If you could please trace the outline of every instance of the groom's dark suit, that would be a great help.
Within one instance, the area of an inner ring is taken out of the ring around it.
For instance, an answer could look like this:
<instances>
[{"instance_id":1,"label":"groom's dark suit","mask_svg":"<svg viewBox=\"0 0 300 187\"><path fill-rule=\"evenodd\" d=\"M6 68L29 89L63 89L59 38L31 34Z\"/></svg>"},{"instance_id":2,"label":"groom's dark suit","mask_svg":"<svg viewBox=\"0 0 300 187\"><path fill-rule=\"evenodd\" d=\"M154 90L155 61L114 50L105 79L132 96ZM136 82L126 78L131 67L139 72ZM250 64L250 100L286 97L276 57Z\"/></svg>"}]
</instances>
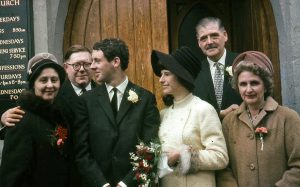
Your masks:
<instances>
[{"instance_id":1,"label":"groom's dark suit","mask_svg":"<svg viewBox=\"0 0 300 187\"><path fill-rule=\"evenodd\" d=\"M134 84L129 81L123 97L120 106L116 119L114 117L109 98L105 84L103 84L79 98L77 109L77 116L75 124L75 148L77 153L76 158L81 173L87 185L93 187L100 187L109 182L113 186L122 181L129 187L137 186L133 180L133 173L129 158L129 152L134 152L138 143L138 139L148 141L157 136L159 121L159 113L156 104L155 96L148 91ZM127 99L128 93L130 89L136 92L139 97L138 103L133 103Z\"/></svg>"},{"instance_id":2,"label":"groom's dark suit","mask_svg":"<svg viewBox=\"0 0 300 187\"><path fill-rule=\"evenodd\" d=\"M194 94L214 106L214 107L218 113L220 112L218 106L214 88L213 79L211 75L209 63L207 59L206 59L201 62L201 69L195 81L195 87ZM236 91L231 87L229 74L228 74L225 70L224 75L223 94L222 99L221 110L228 108L229 106L233 104L237 104L239 105L242 101L242 100ZM231 66L235 58L238 54L227 51L225 60L225 64L224 71L226 67Z\"/></svg>"}]
</instances>

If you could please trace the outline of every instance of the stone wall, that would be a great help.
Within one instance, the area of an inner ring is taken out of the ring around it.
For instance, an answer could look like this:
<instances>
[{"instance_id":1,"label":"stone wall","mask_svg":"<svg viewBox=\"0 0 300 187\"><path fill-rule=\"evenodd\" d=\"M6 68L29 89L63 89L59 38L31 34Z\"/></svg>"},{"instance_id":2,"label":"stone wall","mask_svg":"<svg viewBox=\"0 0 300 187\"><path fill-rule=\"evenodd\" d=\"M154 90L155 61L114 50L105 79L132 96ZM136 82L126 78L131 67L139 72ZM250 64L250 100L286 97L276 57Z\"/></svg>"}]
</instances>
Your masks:
<instances>
[{"instance_id":1,"label":"stone wall","mask_svg":"<svg viewBox=\"0 0 300 187\"><path fill-rule=\"evenodd\" d=\"M300 13L299 15L300 7L300 1L296 0L271 0L275 16L278 31L279 39L280 60L282 93L282 99L283 105L287 106L294 109L300 114L300 83L299 79L300 71Z\"/></svg>"},{"instance_id":2,"label":"stone wall","mask_svg":"<svg viewBox=\"0 0 300 187\"><path fill-rule=\"evenodd\" d=\"M35 53L45 52L49 52L53 54L57 57L61 63L63 59L63 42L64 26L65 20L67 13L68 8L69 0L50 0L52 1L44 0L33 0L33 9L34 29L35 43L34 41L35 49Z\"/></svg>"}]
</instances>

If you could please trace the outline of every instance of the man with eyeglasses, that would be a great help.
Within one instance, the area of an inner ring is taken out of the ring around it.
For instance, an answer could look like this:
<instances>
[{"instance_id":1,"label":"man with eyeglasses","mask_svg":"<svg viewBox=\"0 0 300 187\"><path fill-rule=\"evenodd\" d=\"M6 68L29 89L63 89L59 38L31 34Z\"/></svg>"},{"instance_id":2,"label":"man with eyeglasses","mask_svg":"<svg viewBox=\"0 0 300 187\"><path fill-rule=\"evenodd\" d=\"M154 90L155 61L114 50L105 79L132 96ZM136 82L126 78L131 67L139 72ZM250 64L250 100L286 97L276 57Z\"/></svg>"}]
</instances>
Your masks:
<instances>
[{"instance_id":1,"label":"man with eyeglasses","mask_svg":"<svg viewBox=\"0 0 300 187\"><path fill-rule=\"evenodd\" d=\"M78 114L74 110L74 106L78 98L78 96L82 95L85 91L88 91L96 87L97 84L92 80L92 72L90 68L92 61L91 50L81 45L72 45L66 52L64 56L64 68L67 74L68 79L66 79L61 88L58 94L57 99L58 103L62 104L65 112L65 116L71 126L70 137L73 137L73 127L75 116ZM70 186L78 187L81 186L80 177L78 170L74 164L73 167L70 172L71 172L71 177L70 175L71 181Z\"/></svg>"},{"instance_id":2,"label":"man with eyeglasses","mask_svg":"<svg viewBox=\"0 0 300 187\"><path fill-rule=\"evenodd\" d=\"M84 92L96 87L97 85L92 79L92 73L90 69L92 62L91 50L81 45L72 45L66 52L64 58L64 68L66 72L68 77L62 85L58 94L56 98L57 102L61 104L65 109L65 116L70 123L73 123L74 117L76 115L73 109L74 104L76 101L78 96L82 95ZM13 126L24 116L24 111L19 108L21 107L16 107L8 110L2 114L1 119L2 126ZM55 61L58 61L52 54L48 53L42 53L45 54L49 54L48 57Z\"/></svg>"},{"instance_id":3,"label":"man with eyeglasses","mask_svg":"<svg viewBox=\"0 0 300 187\"><path fill-rule=\"evenodd\" d=\"M64 68L67 74L68 79L66 79L61 88L58 94L57 99L59 103L63 103L64 107L68 109L69 112L66 113L66 117L67 117L69 121L73 122L75 114L73 110L74 103L76 102L78 96L82 95L86 91L88 91L96 87L97 85L92 79L92 73L90 67L92 63L92 58L90 49L81 45L72 45L66 52L64 56Z\"/></svg>"},{"instance_id":4,"label":"man with eyeglasses","mask_svg":"<svg viewBox=\"0 0 300 187\"><path fill-rule=\"evenodd\" d=\"M65 54L64 59L64 68L67 74L68 79L66 79L61 88L58 94L57 99L63 104L65 108L69 109L65 116L73 122L74 114L70 112L72 111L73 105L79 95L80 96L84 92L96 87L97 85L92 79L92 73L90 69L92 63L91 50L81 45L74 45L69 48ZM1 120L2 124L8 126L12 126L16 123L20 121L24 113L18 106L7 111L1 116ZM57 59L50 53L51 58L55 58L55 62Z\"/></svg>"},{"instance_id":5,"label":"man with eyeglasses","mask_svg":"<svg viewBox=\"0 0 300 187\"><path fill-rule=\"evenodd\" d=\"M83 46L79 45L73 45L75 46L71 46L65 54L64 59L64 67L68 76L68 79L64 84L62 88L63 90L66 89L66 85L70 91L71 86L72 86L77 95L80 95L84 92L91 89L96 86L94 82L92 81L91 80L92 74L90 68L90 67L92 63L91 51L87 48Z\"/></svg>"}]
</instances>

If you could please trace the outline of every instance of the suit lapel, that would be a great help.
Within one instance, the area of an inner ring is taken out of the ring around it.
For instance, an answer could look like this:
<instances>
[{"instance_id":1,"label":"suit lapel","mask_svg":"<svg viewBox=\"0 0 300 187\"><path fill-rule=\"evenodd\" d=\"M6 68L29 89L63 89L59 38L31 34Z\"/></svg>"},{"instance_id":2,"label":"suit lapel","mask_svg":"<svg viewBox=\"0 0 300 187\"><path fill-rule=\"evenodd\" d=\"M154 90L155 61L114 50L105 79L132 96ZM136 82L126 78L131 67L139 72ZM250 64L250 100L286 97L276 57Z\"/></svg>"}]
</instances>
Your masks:
<instances>
[{"instance_id":1,"label":"suit lapel","mask_svg":"<svg viewBox=\"0 0 300 187\"><path fill-rule=\"evenodd\" d=\"M229 52L230 51L227 51L225 60L224 75L223 92L221 108L224 108L224 100L228 98L229 97L231 97L231 95L227 96L228 90L231 90L232 89L230 81L230 75L226 72L226 68L232 65L232 64L234 60L237 55L237 54Z\"/></svg>"},{"instance_id":2,"label":"suit lapel","mask_svg":"<svg viewBox=\"0 0 300 187\"><path fill-rule=\"evenodd\" d=\"M208 77L208 81L206 78L205 82L207 82L208 93L210 94L215 92L213 84L213 80L210 70L209 63L206 59L205 62L203 64L203 69L205 73L205 77Z\"/></svg>"},{"instance_id":3,"label":"suit lapel","mask_svg":"<svg viewBox=\"0 0 300 187\"><path fill-rule=\"evenodd\" d=\"M129 90L131 89L136 90L132 87L135 86L129 81L124 93L120 106L117 116L117 123L118 125L127 112L132 104L129 100L128 102Z\"/></svg>"},{"instance_id":4,"label":"suit lapel","mask_svg":"<svg viewBox=\"0 0 300 187\"><path fill-rule=\"evenodd\" d=\"M215 94L215 91L213 81L213 77L212 77L210 69L208 60L206 59L203 64L203 68L205 73L206 73L205 75L206 79L204 79L207 85L207 94L210 99L208 99L212 102L210 103L215 107L217 107L218 106Z\"/></svg>"},{"instance_id":5,"label":"suit lapel","mask_svg":"<svg viewBox=\"0 0 300 187\"><path fill-rule=\"evenodd\" d=\"M93 89L97 87L98 85L95 81L91 80L91 88Z\"/></svg>"},{"instance_id":6,"label":"suit lapel","mask_svg":"<svg viewBox=\"0 0 300 187\"><path fill-rule=\"evenodd\" d=\"M225 67L231 66L234 59L230 53L231 52L227 52L226 54L225 61Z\"/></svg>"},{"instance_id":7,"label":"suit lapel","mask_svg":"<svg viewBox=\"0 0 300 187\"><path fill-rule=\"evenodd\" d=\"M254 127L253 126L250 121L248 116L246 112L242 112L239 117L239 118L243 123L244 121L244 124L248 127L253 130Z\"/></svg>"},{"instance_id":8,"label":"suit lapel","mask_svg":"<svg viewBox=\"0 0 300 187\"><path fill-rule=\"evenodd\" d=\"M99 100L98 98L97 101L113 124L115 124L115 118L113 114L112 108L111 107L109 98L105 84L103 84L98 87L94 89L97 89L97 95L99 96Z\"/></svg>"},{"instance_id":9,"label":"suit lapel","mask_svg":"<svg viewBox=\"0 0 300 187\"><path fill-rule=\"evenodd\" d=\"M61 92L64 96L65 94L67 99L71 99L75 97L77 97L77 95L73 87L72 87L71 83L67 78L63 84L60 92Z\"/></svg>"},{"instance_id":10,"label":"suit lapel","mask_svg":"<svg viewBox=\"0 0 300 187\"><path fill-rule=\"evenodd\" d=\"M223 104L224 104L223 100L227 97L225 96L226 90L230 89L229 88L227 88L231 86L229 82L230 81L229 79L229 75L226 71L226 69L229 65L230 67L232 63L230 56L231 55L227 52L225 60L224 75L223 91L222 101L222 105L221 105L223 109Z\"/></svg>"}]
</instances>

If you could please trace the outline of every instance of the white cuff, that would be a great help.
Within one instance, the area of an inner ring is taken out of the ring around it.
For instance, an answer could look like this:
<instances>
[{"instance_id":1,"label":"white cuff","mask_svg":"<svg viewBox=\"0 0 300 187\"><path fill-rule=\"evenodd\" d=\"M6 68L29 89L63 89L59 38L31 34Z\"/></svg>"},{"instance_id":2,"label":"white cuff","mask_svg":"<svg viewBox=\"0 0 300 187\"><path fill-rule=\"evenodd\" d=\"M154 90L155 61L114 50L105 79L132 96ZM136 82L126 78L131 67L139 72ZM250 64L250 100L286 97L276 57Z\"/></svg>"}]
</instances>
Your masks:
<instances>
[{"instance_id":1,"label":"white cuff","mask_svg":"<svg viewBox=\"0 0 300 187\"><path fill-rule=\"evenodd\" d=\"M117 184L120 185L122 187L127 187L127 185L123 182L121 181Z\"/></svg>"},{"instance_id":2,"label":"white cuff","mask_svg":"<svg viewBox=\"0 0 300 187\"><path fill-rule=\"evenodd\" d=\"M6 127L7 126L3 126L0 122L0 132L4 130Z\"/></svg>"},{"instance_id":3,"label":"white cuff","mask_svg":"<svg viewBox=\"0 0 300 187\"><path fill-rule=\"evenodd\" d=\"M164 176L169 174L173 172L173 169L169 167L168 162L168 158L166 154L162 154L159 159L158 168L158 172L159 178L165 177Z\"/></svg>"}]
</instances>

